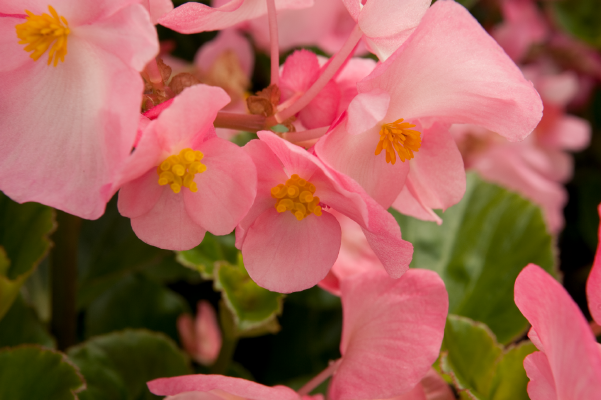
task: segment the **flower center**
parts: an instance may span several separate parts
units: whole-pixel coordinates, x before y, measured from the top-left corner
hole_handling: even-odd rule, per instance
[[[297,174],[293,174],[291,178],[287,180],[285,184],[279,184],[271,189],[271,194],[274,199],[278,199],[275,205],[276,210],[280,213],[287,211],[292,212],[299,221],[303,219],[312,213],[317,216],[321,216],[322,212],[321,206],[319,206],[320,198],[313,196],[316,189],[313,184],[301,178]]]
[[[17,37],[20,39],[19,44],[23,44],[28,45],[23,49],[27,52],[33,52],[30,56],[36,62],[49,48],[48,65],[54,60],[54,66],[56,67],[59,60],[64,63],[64,58],[67,53],[67,40],[68,36],[71,32],[68,26],[68,23],[64,16],[59,16],[55,9],[49,5],[48,8],[51,14],[44,13],[40,15],[35,15],[29,11],[25,10],[28,16],[25,22],[16,26]]]
[[[394,122],[383,125],[380,131],[380,137],[379,142],[375,151],[375,155],[379,155],[384,149],[386,152],[386,163],[396,164],[396,152],[402,162],[414,158],[413,152],[419,151],[421,144],[420,132],[410,129],[417,125],[405,122],[402,118]]]
[[[182,186],[186,187],[192,192],[197,192],[198,188],[194,180],[195,174],[205,172],[208,167],[200,162],[204,156],[202,152],[197,150],[195,151],[189,148],[185,148],[177,155],[171,155],[160,164],[157,168],[157,173],[159,176],[158,183],[162,186],[169,184],[174,193],[180,193]]]

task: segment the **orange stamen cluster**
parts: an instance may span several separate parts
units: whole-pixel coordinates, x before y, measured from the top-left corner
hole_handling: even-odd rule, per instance
[[[157,173],[159,176],[158,183],[162,186],[169,184],[174,193],[179,193],[182,187],[186,187],[192,192],[197,192],[198,188],[194,180],[195,174],[205,172],[208,167],[200,162],[204,156],[202,152],[197,150],[195,151],[189,148],[185,148],[177,155],[171,155],[160,164],[157,168]]]
[[[419,151],[421,144],[420,132],[410,129],[417,125],[405,122],[402,118],[394,122],[383,125],[380,131],[380,139],[374,155],[379,155],[384,149],[386,152],[386,163],[396,164],[396,158],[395,149],[402,163],[415,157],[413,153]]]
[[[19,44],[26,44],[25,51],[33,53],[29,56],[36,62],[49,48],[48,65],[54,60],[53,64],[56,68],[59,60],[64,63],[64,58],[67,53],[67,40],[68,36],[71,32],[68,26],[68,23],[64,16],[59,16],[55,9],[49,5],[48,8],[51,14],[44,13],[40,15],[35,15],[29,11],[25,10],[28,16],[25,22],[16,26],[16,32],[19,39]]]
[[[297,174],[293,174],[290,179],[287,180],[285,184],[279,184],[271,189],[271,194],[273,198],[277,200],[275,207],[279,213],[287,211],[292,212],[299,221],[303,219],[312,213],[317,216],[321,216],[322,212],[321,206],[319,206],[320,199],[314,195],[316,189],[313,184],[301,178]]]

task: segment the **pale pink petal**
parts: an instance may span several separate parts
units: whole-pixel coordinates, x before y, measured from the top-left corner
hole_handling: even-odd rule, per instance
[[[125,183],[119,190],[118,205],[119,212],[122,216],[130,218],[136,218],[148,213],[152,210],[163,194],[163,191],[168,188],[158,184],[158,176],[154,167],[143,175]]]
[[[261,214],[249,228],[242,247],[246,269],[253,280],[259,285],[272,291],[287,293],[303,290],[312,287],[325,277],[336,259],[340,248],[341,234],[340,226],[334,217],[327,212],[323,212],[321,216],[310,215],[299,222],[291,212],[278,213],[274,207]]]
[[[588,147],[591,137],[591,125],[587,120],[574,116],[568,115],[564,115],[551,126],[541,135],[537,136],[542,145],[554,148],[572,151],[580,151]]]
[[[527,387],[528,394],[531,400],[559,400],[555,387],[555,382],[547,356],[542,352],[535,352],[525,357],[523,364],[526,371],[527,375],[530,380]]]
[[[425,393],[427,400],[455,400],[455,396],[448,383],[437,373],[435,369],[431,368],[424,378],[422,379],[421,384]]]
[[[436,222],[438,225],[442,224],[442,219],[431,209],[426,206],[417,199],[409,188],[407,183],[397,198],[393,203],[391,207],[403,214],[409,216],[426,221]]]
[[[376,62],[371,59],[354,57],[349,59],[346,64],[334,79],[338,86],[340,93],[340,102],[338,112],[338,114],[342,114],[348,107],[351,102],[358,93],[357,88],[357,82],[369,75],[376,66]]]
[[[594,262],[588,279],[586,288],[589,310],[594,320],[599,324],[601,324],[601,245],[598,244]],[[598,236],[601,241],[601,224],[600,226]],[[598,208],[599,215],[601,215],[601,204]]]
[[[384,61],[390,57],[409,37],[415,30],[415,28],[411,28],[400,32],[394,35],[383,37],[372,38],[363,36],[363,40],[368,50],[377,56],[380,61]]]
[[[196,54],[194,61],[195,66],[202,71],[209,71],[218,57],[225,51],[233,51],[236,55],[242,69],[245,75],[250,79],[254,65],[254,52],[248,40],[234,29],[228,29],[220,32],[215,39],[203,45]]]
[[[416,27],[430,6],[431,0],[407,0],[399,4],[398,0],[373,0],[365,3],[361,10],[358,20],[359,26],[366,36],[370,38],[384,37],[394,35],[406,30]],[[357,3],[361,0],[355,0]]]
[[[601,354],[587,322],[577,305],[563,287],[548,274],[538,266],[530,264],[520,273],[515,284],[515,303],[531,324],[539,339],[554,379],[558,399],[596,399],[601,391]],[[537,362],[537,366],[541,369],[541,364]],[[543,376],[549,376],[542,371]]]
[[[186,313],[179,316],[176,322],[178,332],[180,340],[185,351],[192,356],[196,354],[198,350],[197,345],[198,347],[195,331],[194,321],[191,315]]]
[[[188,250],[200,244],[204,237],[206,230],[194,222],[187,213],[184,203],[184,197],[180,194],[176,194],[168,187],[164,185],[161,196],[152,209],[147,213],[131,219],[131,224],[134,231],[141,240],[153,246],[165,249],[174,250]]]
[[[194,391],[201,392],[208,392],[217,389],[233,395],[242,397],[249,400],[299,400],[300,396],[291,389],[284,386],[279,386],[269,387],[243,379],[218,375],[200,375],[191,375],[156,379],[147,383],[151,392],[157,395],[165,396]]]
[[[221,332],[214,308],[207,301],[203,300],[198,302],[197,307],[197,313],[195,327],[195,332],[197,343],[196,360],[203,364],[208,365],[212,364],[217,358],[221,349],[222,343],[222,339]]]
[[[403,394],[413,389],[427,373],[439,354],[448,308],[448,297],[443,282],[437,274],[431,271],[411,269],[399,280],[390,279],[385,273],[376,271],[360,275],[342,281],[343,329],[341,345],[342,362],[332,379],[329,391],[330,398],[334,400],[353,399],[384,399]]]
[[[268,131],[259,131],[258,135],[262,142],[268,145],[271,150],[277,157],[288,175],[297,174],[302,178],[307,180],[311,180],[312,176],[320,169],[315,158],[308,153],[305,149],[280,138],[272,132]],[[322,197],[316,193],[317,196]]]
[[[418,383],[412,390],[406,393],[399,396],[395,396],[395,397],[391,399],[386,399],[389,400],[428,400],[425,394],[423,387],[422,387],[421,383]]]
[[[543,67],[533,66],[534,67],[524,68],[524,74],[526,78],[533,81],[544,102],[549,103],[564,108],[575,98],[579,90],[578,76],[574,72],[570,71],[559,73],[551,73],[543,69]]]
[[[217,394],[208,392],[186,392],[182,393],[172,396],[168,396],[163,399],[165,400],[230,400]]]
[[[390,102],[390,95],[386,92],[377,89],[370,92],[358,94],[350,103],[348,109],[348,117],[346,123],[346,129],[349,134],[356,135],[364,132],[372,128],[384,119]]]
[[[24,63],[8,63],[16,70],[3,72],[3,94],[0,100],[3,142],[0,152],[0,189],[17,202],[37,201],[85,218],[96,219],[103,213],[105,204],[112,195],[111,184],[130,152],[135,139],[139,118],[140,95],[143,85],[141,78],[134,68],[141,67],[158,52],[156,33],[145,10],[136,4],[120,9],[112,2],[99,2],[97,12],[103,13],[107,6],[116,13],[94,24],[75,27],[69,38],[69,51],[64,62],[55,67],[46,65],[45,57],[36,62],[30,59]],[[3,46],[5,58],[21,60],[25,53],[21,46]],[[14,18],[0,18],[3,27],[23,22]],[[95,34],[94,38],[88,37],[91,32]]]
[[[158,20],[164,15],[173,10],[174,6],[173,5],[172,0],[140,0],[140,3],[147,9],[150,14],[151,20],[153,24],[157,24]]]
[[[265,0],[233,0],[220,7],[216,8],[212,8],[203,4],[192,2],[186,3],[174,9],[173,11],[159,19],[160,24],[181,33],[195,33],[207,31],[221,30],[251,19],[256,18],[267,13],[267,6]],[[276,0],[276,9],[300,9],[309,7],[313,4],[313,0]]]
[[[251,158],[238,146],[226,140],[215,137],[194,148],[202,151],[205,156],[201,162],[207,166],[206,171],[195,176],[198,191],[194,193],[187,190],[183,193],[187,211],[189,215],[196,223],[215,235],[224,235],[230,233],[248,212],[256,196],[256,184],[257,178],[255,166]]]
[[[381,64],[364,80],[358,84],[359,92],[367,92],[378,88],[388,92],[392,98],[385,121],[394,121],[400,118],[411,120],[429,117],[441,122],[454,123],[471,123],[483,126],[504,136],[513,141],[521,140],[534,129],[542,116],[542,103],[531,83],[525,80],[521,72],[467,10],[453,1],[444,0],[437,2],[430,8],[413,34],[391,57]]]

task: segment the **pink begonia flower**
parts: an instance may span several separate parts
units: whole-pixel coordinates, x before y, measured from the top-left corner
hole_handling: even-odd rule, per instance
[[[601,391],[601,350],[578,306],[563,287],[548,274],[538,266],[530,264],[517,277],[515,285],[515,302],[522,313],[532,325],[528,336],[539,350],[527,356],[524,361],[524,367],[529,378],[528,393],[532,400],[597,400]]]
[[[197,314],[195,320],[187,313],[180,316],[177,321],[178,332],[183,346],[187,353],[191,355],[194,360],[203,365],[210,365],[214,363],[220,351],[222,343],[221,333],[215,311],[211,305],[206,301],[202,300],[197,303]]]
[[[402,239],[400,229],[393,216],[370,198],[355,182],[341,175],[337,180],[315,156],[268,131],[262,131],[257,134],[260,139],[249,142],[243,149],[251,156],[257,168],[258,177],[257,196],[252,207],[236,229],[236,246],[242,251],[246,268],[254,281],[261,286],[270,290],[286,293],[307,289],[323,279],[336,260],[341,244],[341,228],[335,217],[327,211],[333,209],[349,217],[360,224],[370,245],[392,278],[398,278],[407,270],[412,257],[413,246]]]
[[[159,23],[164,26],[178,32],[187,34],[226,29],[234,26],[246,21],[259,17],[267,13],[267,4],[265,0],[232,0],[216,8],[213,8],[203,4],[194,2],[188,2],[176,8],[172,11],[159,19]],[[313,0],[275,0],[276,10],[291,9],[295,10],[309,7],[313,5]]]
[[[153,24],[157,24],[159,18],[173,10],[174,6],[173,5],[172,0],[140,0],[140,4],[142,4],[148,11],[150,15]]]
[[[601,325],[601,223],[600,225],[598,233],[599,242],[595,256],[594,262],[587,282],[586,290],[589,308],[589,310],[595,322]],[[601,203],[598,207],[598,212],[601,218]]]
[[[143,82],[139,73],[158,52],[158,37],[147,12],[137,1],[100,0],[94,3],[70,0],[16,2],[11,0],[0,0],[0,54],[4,55],[0,69],[3,79],[0,113],[2,119],[0,155],[0,190],[17,202],[36,201],[88,219],[95,219],[103,214],[106,202],[112,197],[111,184],[130,153],[136,135]],[[30,54],[32,40],[37,40],[40,26],[48,27],[51,21],[60,26],[52,34],[39,39],[44,47]]]
[[[575,97],[578,90],[578,80],[574,73],[568,72],[558,74],[539,66],[531,66],[524,70],[525,75],[531,79],[540,93],[544,104],[544,110],[542,119],[531,135],[521,142],[510,143],[494,133],[480,127],[468,125],[452,126],[451,131],[462,153],[466,168],[476,170],[486,179],[516,191],[542,207],[548,227],[552,233],[558,233],[564,225],[563,209],[567,201],[567,192],[562,185],[572,177],[573,161],[567,151],[576,151],[584,149],[590,141],[591,131],[589,123],[585,120],[565,113],[566,106]]]
[[[394,53],[413,32],[430,6],[432,0],[406,0],[402,2],[395,0],[342,0],[352,17],[357,23],[359,28],[363,34],[363,38],[369,50],[378,56],[382,62]]]
[[[452,1],[440,0],[430,8],[413,34],[388,60],[379,64],[369,76],[358,83],[359,93],[348,107],[346,117],[318,142],[315,148],[316,153],[329,167],[354,179],[382,206],[389,207],[400,194],[404,186],[426,215],[432,215],[434,208],[445,209],[459,201],[465,191],[465,174],[461,155],[448,131],[450,123],[469,122],[493,129],[511,140],[520,140],[530,133],[541,118],[542,106],[539,95],[514,64],[464,7]]]
[[[280,50],[285,51],[298,47],[304,47],[315,46],[327,53],[334,54],[341,48],[351,33],[356,24],[341,0],[331,1],[316,0],[312,7],[299,10],[282,10],[277,14],[278,28],[278,41]],[[269,25],[267,15],[248,22],[245,28],[252,36],[257,46],[265,51],[269,51],[270,45]],[[362,41],[355,51],[355,55],[363,55],[367,50]]]
[[[298,120],[303,128],[312,129],[329,126],[337,116],[344,112],[357,93],[356,83],[370,74],[377,65],[374,60],[359,58],[350,58],[337,74],[304,109],[297,114]],[[280,86],[283,102],[289,101],[299,97],[308,90],[320,75],[328,59],[323,57],[319,57],[311,51],[303,49],[294,52],[287,58],[281,69]]]
[[[503,16],[503,23],[494,28],[491,33],[494,38],[512,59],[517,62],[523,59],[532,45],[539,43],[545,40],[549,33],[549,28],[544,18],[538,9],[536,3],[531,0],[501,0],[501,8]]]
[[[217,112],[231,100],[222,89],[204,85],[197,85],[185,89],[160,116],[146,127],[136,149],[130,158],[117,184],[120,188],[118,206],[121,214],[131,219],[132,228],[140,239],[156,247],[175,250],[187,250],[199,244],[207,231],[217,235],[224,235],[230,233],[251,207],[256,191],[256,172],[252,161],[241,148],[226,140],[216,137],[213,123]]]

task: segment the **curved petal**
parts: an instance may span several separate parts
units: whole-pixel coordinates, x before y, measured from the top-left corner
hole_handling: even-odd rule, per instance
[[[260,215],[249,229],[242,247],[242,251],[246,269],[253,280],[259,285],[269,290],[284,293],[289,293],[310,288],[324,278],[334,263],[340,249],[341,237],[341,230],[336,218],[324,211],[321,216],[310,215],[299,222],[291,212],[279,213],[273,208],[267,210]]]
[[[134,231],[141,240],[153,246],[165,249],[174,250],[188,250],[196,246],[202,242],[206,231],[192,220],[185,209],[184,200],[182,193],[175,194],[170,188],[164,187],[161,196],[154,206],[148,213],[131,219],[131,224]]]
[[[530,380],[527,387],[528,394],[531,400],[560,400],[558,399],[555,387],[555,382],[547,356],[542,352],[535,352],[525,357],[523,364],[526,371],[527,375]]]
[[[426,221],[436,222],[438,225],[442,224],[442,219],[431,209],[427,207],[414,196],[411,183],[407,181],[405,186],[397,198],[391,206],[402,214]]]
[[[245,75],[250,79],[254,65],[254,53],[251,45],[245,37],[237,31],[233,29],[228,29],[220,32],[215,39],[204,44],[195,55],[194,63],[197,68],[202,71],[209,71],[217,59],[224,51],[230,50],[235,53],[242,69]]]
[[[386,120],[431,118],[446,123],[471,123],[483,126],[514,141],[521,140],[533,130],[542,117],[542,103],[538,94],[500,47],[484,30],[465,8],[452,1],[444,0],[437,2],[430,8],[413,34],[391,57],[377,67],[371,75],[358,84],[359,92],[367,92],[377,88],[390,93],[391,101]]]
[[[372,38],[384,37],[394,35],[417,26],[430,6],[432,0],[405,0],[400,5],[398,0],[373,0],[365,3],[361,10],[358,21],[360,27],[366,36]]]
[[[297,174],[303,179],[310,180],[314,173],[320,169],[313,158],[305,149],[280,138],[272,132],[268,131],[261,131],[257,133],[262,142],[268,145],[271,150],[279,159],[288,175]]]
[[[597,249],[593,265],[588,279],[586,288],[589,310],[595,322],[601,325],[601,224],[600,226],[598,236],[600,240]],[[601,204],[599,204],[598,211],[599,215],[601,215]]]
[[[251,158],[238,146],[226,140],[219,138],[213,138],[203,143],[199,148],[205,155],[202,161],[207,167],[206,171],[195,176],[195,181],[199,190],[195,194],[187,189],[184,193],[184,199],[189,216],[196,223],[215,235],[224,235],[230,233],[248,212],[255,198],[257,177],[255,166]]]
[[[439,354],[448,308],[448,297],[444,284],[438,275],[432,271],[413,269],[397,280],[392,279],[382,272],[376,271],[359,275],[342,281],[343,329],[341,345],[342,362],[333,377],[330,385],[329,396],[332,400],[390,398],[407,392],[414,388],[428,372]]]
[[[174,9],[173,11],[159,19],[160,24],[181,33],[197,33],[207,31],[221,30],[251,19],[259,17],[267,13],[267,6],[265,0],[233,0],[222,6],[217,8],[212,8],[200,3],[190,2],[184,4]],[[313,0],[276,0],[276,9],[300,9],[309,7],[313,4]]]
[[[155,206],[163,194],[163,190],[169,190],[167,187],[158,185],[158,176],[154,167],[145,174],[135,179],[124,184],[119,191],[118,202],[119,213],[123,216],[130,218],[137,218],[151,211]]]
[[[141,0],[141,4],[147,9],[150,15],[152,23],[156,25],[159,19],[164,15],[173,10],[174,6],[173,5],[172,0]]]
[[[517,277],[515,285],[515,303],[522,313],[532,325],[542,346],[553,376],[558,399],[595,399],[601,392],[601,353],[594,337],[586,320],[580,311],[578,306],[562,286],[537,265],[529,264]]]
[[[243,379],[218,375],[207,375],[200,374],[196,375],[190,375],[167,378],[162,378],[156,379],[147,383],[150,391],[157,395],[163,396],[195,391],[198,392],[208,392],[214,390],[220,390],[232,395],[242,397],[249,400],[298,400],[299,396],[290,388],[283,386],[268,387],[254,382]]]
[[[370,129],[383,120],[387,112],[390,100],[390,95],[386,92],[376,89],[373,91],[358,94],[350,103],[347,111],[348,115],[346,123],[346,129],[349,134],[356,135],[364,132]]]

